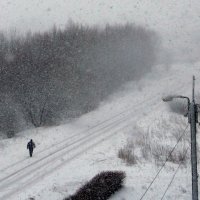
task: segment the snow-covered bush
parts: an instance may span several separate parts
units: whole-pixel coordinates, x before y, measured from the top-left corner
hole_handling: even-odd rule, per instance
[[[124,179],[125,179],[125,173],[121,171],[105,171],[107,172],[102,172],[94,177],[82,187],[73,195],[69,197],[64,199],[65,200],[106,200],[117,191],[122,188]]]
[[[119,149],[118,153],[118,157],[123,160],[124,160],[127,165],[133,165],[137,163],[137,158],[135,154],[134,144],[129,142],[128,141],[127,146],[126,144],[123,148]]]
[[[151,150],[152,156],[153,156],[155,161],[157,164],[161,164],[167,160],[167,161],[178,164],[180,163],[185,164],[189,157],[186,153],[187,151],[187,146],[183,143],[185,143],[184,140],[180,146],[176,149],[177,150],[171,153],[173,147],[172,146],[172,145],[165,144],[164,146],[162,143],[162,145],[158,143],[153,146]]]
[[[184,163],[184,164],[188,161],[189,157],[186,151],[190,144],[189,142],[190,138],[189,129],[186,130],[187,119],[178,115],[173,114],[167,117],[162,117],[158,120],[155,120],[154,123],[149,125],[149,127],[145,128],[140,127],[136,126],[132,129],[133,133],[129,135],[128,141],[134,141],[131,145],[127,141],[127,145],[126,145],[118,151],[118,157],[125,160],[127,164],[129,159],[131,161],[140,160],[154,162],[159,165],[167,160],[173,163]],[[177,143],[178,144],[171,155],[172,150]]]
[[[152,147],[151,143],[151,139],[150,139],[148,134],[142,134],[140,139],[136,140],[137,146],[141,147],[140,148],[141,154],[144,159],[147,160],[150,158],[151,152],[150,154],[151,150],[151,145]]]

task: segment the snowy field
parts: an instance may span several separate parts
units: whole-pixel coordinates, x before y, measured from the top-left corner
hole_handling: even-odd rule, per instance
[[[178,164],[167,163],[144,197],[142,197],[144,193],[160,168],[155,162],[142,159],[138,159],[137,164],[130,166],[118,158],[118,150],[126,144],[128,138],[134,140],[135,127],[140,127],[141,130],[150,132],[155,129],[161,119],[169,119],[175,117],[175,114],[169,112],[167,105],[161,99],[164,95],[171,94],[178,94],[191,96],[192,79],[192,75],[196,75],[197,90],[200,83],[200,63],[192,65],[178,65],[172,66],[168,71],[158,66],[155,71],[149,74],[141,81],[129,83],[121,91],[110,97],[104,102],[102,102],[98,109],[85,115],[78,119],[67,124],[49,128],[42,128],[30,130],[20,133],[13,139],[5,139],[0,141],[0,200],[27,200],[32,198],[36,200],[60,200],[74,193],[79,187],[98,173],[105,170],[121,170],[126,172],[127,177],[125,181],[125,187],[111,198],[113,200],[138,200],[142,199],[149,200],[154,200],[161,199],[177,168]],[[185,166],[181,166],[171,186],[163,199],[170,199],[182,200],[191,199],[191,172],[190,165],[188,162]],[[26,144],[31,138],[35,141],[36,147],[33,157],[29,158]],[[163,138],[165,133],[170,132],[170,127],[162,127],[166,130],[161,131],[158,137]]]

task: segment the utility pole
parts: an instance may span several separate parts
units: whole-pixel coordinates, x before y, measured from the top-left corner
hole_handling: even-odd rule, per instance
[[[192,97],[192,102],[190,103],[189,110],[189,120],[191,132],[191,157],[192,175],[192,200],[198,200],[198,180],[197,163],[197,152],[196,135],[196,124],[198,121],[198,115],[197,106],[195,103],[195,78],[193,75],[193,80]]]
[[[173,100],[174,99],[178,98],[187,99],[188,107],[188,111],[187,116],[188,114],[188,120],[190,124],[191,136],[191,162],[192,180],[192,200],[198,200],[198,180],[197,161],[197,151],[196,132],[196,123],[198,123],[198,105],[200,108],[200,105],[196,104],[195,101],[195,78],[193,75],[192,99],[192,101],[190,101],[189,97],[180,95],[173,95],[165,97],[162,99],[164,102],[168,102]]]

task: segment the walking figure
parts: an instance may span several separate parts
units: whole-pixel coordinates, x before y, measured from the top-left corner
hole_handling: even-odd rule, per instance
[[[35,144],[32,139],[28,142],[27,147],[28,150],[29,148],[29,154],[31,158],[32,156],[34,147],[35,148],[36,147]]]

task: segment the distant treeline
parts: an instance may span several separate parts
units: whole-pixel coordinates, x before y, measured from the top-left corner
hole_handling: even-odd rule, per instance
[[[32,125],[36,127],[53,125],[58,123],[62,120],[79,116],[92,110],[97,107],[100,101],[116,90],[124,83],[131,80],[138,80],[145,73],[150,71],[156,60],[156,56],[158,45],[158,37],[156,33],[152,31],[132,24],[108,26],[104,28],[89,27],[71,23],[64,30],[59,29],[55,27],[46,32],[40,33],[27,33],[26,36],[14,36],[7,38],[4,34],[0,34],[0,131],[11,137],[15,132]]]

